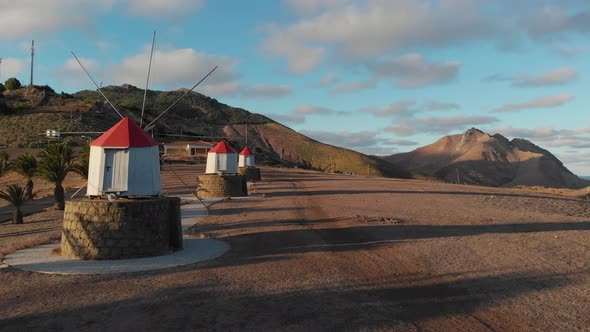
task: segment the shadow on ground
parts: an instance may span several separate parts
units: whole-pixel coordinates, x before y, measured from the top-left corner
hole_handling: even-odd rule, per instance
[[[528,293],[568,285],[571,279],[559,275],[541,274],[505,274],[456,279],[451,281],[439,281],[446,276],[440,276],[414,283],[382,285],[374,284],[347,285],[296,290],[274,294],[257,294],[229,291],[218,285],[187,284],[180,287],[164,289],[129,299],[35,314],[26,314],[16,318],[0,320],[0,329],[6,331],[24,330],[103,330],[113,328],[117,330],[194,330],[199,329],[230,330],[327,330],[391,329],[398,327],[418,326],[423,322],[441,317],[469,315],[478,308],[484,306],[492,307],[501,301]],[[460,320],[445,320],[448,323],[462,324]],[[482,328],[494,328],[481,320]],[[441,330],[445,330],[445,325],[440,325]],[[516,331],[518,326],[511,325]]]

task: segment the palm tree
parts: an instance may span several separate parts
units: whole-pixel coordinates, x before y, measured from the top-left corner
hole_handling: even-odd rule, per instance
[[[83,178],[88,181],[89,160],[90,150],[90,146],[88,145],[83,148],[78,157],[78,163],[74,164],[73,171],[78,174]]]
[[[71,147],[65,144],[54,144],[44,149],[41,153],[41,159],[38,166],[38,174],[44,179],[55,184],[54,195],[56,209],[60,210],[64,210],[65,204],[64,189],[62,185],[64,180],[69,172],[73,170],[74,164],[76,157],[74,152]]]
[[[12,169],[19,174],[26,178],[27,182],[25,188],[26,196],[24,197],[28,200],[33,198],[33,187],[34,186],[32,178],[36,175],[37,171],[37,161],[35,157],[28,153],[26,153],[21,155],[13,162]]]
[[[15,184],[10,184],[12,185],[8,185],[5,191],[0,191],[0,198],[7,201],[14,206],[15,210],[13,215],[12,224],[23,224],[23,214],[21,208],[25,201],[25,197],[26,193],[24,189],[20,186]]]
[[[0,177],[4,175],[5,172],[9,170],[10,166],[9,155],[4,151],[0,151]]]

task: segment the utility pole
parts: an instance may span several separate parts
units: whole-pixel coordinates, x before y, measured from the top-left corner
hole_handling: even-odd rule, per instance
[[[457,184],[460,184],[460,180],[458,167],[457,169],[456,167],[457,182]]]
[[[0,83],[1,81],[1,70],[2,58],[0,58]]]
[[[31,53],[31,62],[30,79],[30,86],[33,86],[33,75],[34,57],[34,40],[32,40]]]

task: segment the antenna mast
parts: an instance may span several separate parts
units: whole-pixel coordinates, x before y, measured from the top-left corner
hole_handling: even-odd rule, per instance
[[[140,120],[140,128],[142,127],[144,112],[147,94],[151,69],[152,60],[155,42],[156,35],[156,31],[154,30],[151,50],[149,62],[147,78],[146,85],[144,93],[143,103],[142,108]]]
[[[31,61],[30,78],[30,86],[33,86],[33,75],[34,57],[34,40],[32,40],[31,49]]]

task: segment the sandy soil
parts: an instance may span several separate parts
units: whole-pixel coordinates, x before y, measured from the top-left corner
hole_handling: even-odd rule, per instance
[[[212,206],[211,214],[193,232],[226,241],[233,247],[227,254],[213,261],[157,272],[91,276],[56,276],[8,269],[0,269],[0,330],[249,330],[458,331],[521,331],[525,330],[572,331],[590,329],[590,291],[590,244],[587,240],[590,229],[590,203],[584,200],[510,189],[497,189],[426,182],[318,174],[277,169],[263,169],[263,180],[253,188],[260,197],[243,200],[226,200]],[[49,211],[28,216],[23,226],[0,224],[0,247],[9,241],[19,244],[30,240],[30,230],[59,226],[59,217]],[[181,167],[177,172],[192,185],[195,171]],[[182,185],[167,174],[163,183],[171,183],[169,190],[181,190]],[[31,218],[48,219],[34,224]]]

